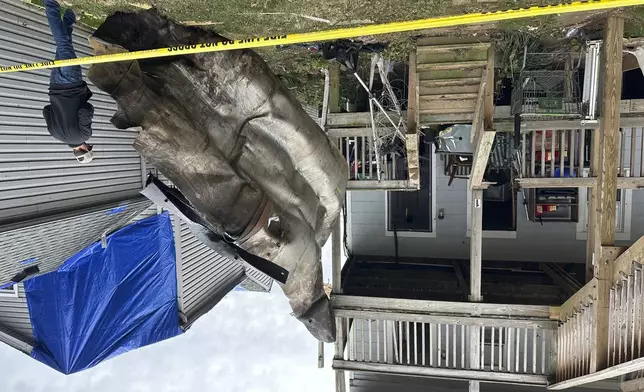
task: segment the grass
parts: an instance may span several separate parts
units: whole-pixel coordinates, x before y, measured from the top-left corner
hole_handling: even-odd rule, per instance
[[[557,3],[557,0],[500,0],[495,3],[479,3],[475,0],[467,5],[454,5],[452,0],[221,0],[63,0],[76,10],[82,22],[94,27],[98,26],[105,17],[117,10],[131,11],[153,6],[169,17],[178,21],[203,24],[204,28],[214,29],[222,35],[234,38],[314,31],[347,26],[435,17],[441,15],[520,7],[539,4]],[[275,49],[267,48],[258,51],[300,100],[316,106],[321,102],[323,79],[320,69],[326,67],[326,61],[302,48]],[[493,33],[499,42],[508,70],[512,68],[516,53],[525,37],[536,41],[563,38],[562,27],[569,19],[552,16],[536,19],[511,21],[499,23]],[[419,33],[413,32],[363,38],[368,41],[380,41],[389,43],[384,55],[395,60],[405,61],[414,46],[412,37]],[[626,36],[644,36],[644,7],[627,10]],[[458,35],[460,29],[456,28],[448,33]],[[42,0],[30,0],[36,4]]]

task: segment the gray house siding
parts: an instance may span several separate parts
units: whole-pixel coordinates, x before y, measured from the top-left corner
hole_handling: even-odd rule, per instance
[[[138,134],[136,130],[116,130],[109,121],[117,106],[110,97],[90,84],[90,88],[94,95],[90,101],[94,106],[93,135],[89,142],[95,144],[96,158],[91,165],[79,165],[72,155],[69,147],[51,137],[47,131],[42,109],[48,102],[49,69],[0,75],[0,226],[63,211],[135,197],[142,186],[141,159],[131,145]],[[43,11],[15,0],[0,0],[0,61],[2,65],[48,60],[53,58],[55,49]],[[86,38],[92,33],[77,26],[74,33],[74,43],[77,55],[81,56],[93,54]]]
[[[22,228],[0,232],[0,285],[8,282],[18,273],[31,266],[38,266],[41,274],[54,270],[66,260],[77,252],[94,242],[100,239],[103,233],[112,231],[126,224],[131,217],[138,214],[152,203],[143,197],[139,197],[130,201],[118,202],[91,209],[80,209],[75,215],[58,217],[42,223],[35,224]]]
[[[244,270],[242,266],[218,254],[200,242],[190,231],[187,225],[181,222],[181,248],[183,297],[184,311],[189,320],[195,319],[213,306],[229,291],[222,290],[231,288],[240,283],[244,276]],[[213,304],[209,308],[208,304]],[[208,309],[204,309],[205,305]]]
[[[489,260],[571,262],[583,263],[585,258],[586,241],[576,239],[576,223],[551,223],[542,225],[526,220],[523,200],[520,195],[517,205],[517,230],[516,239],[483,238],[483,258]],[[470,243],[467,234],[467,181],[455,179],[451,186],[447,186],[448,180],[442,169],[442,161],[438,160],[436,172],[436,210],[444,209],[445,219],[435,221],[435,238],[422,238],[398,237],[399,256],[411,257],[469,259]],[[358,255],[374,255],[391,256],[395,255],[394,236],[385,236],[386,222],[386,192],[370,191],[351,191],[349,196],[350,204],[350,216],[347,223],[350,237],[349,244],[351,251]],[[618,245],[628,245],[644,234],[644,190],[633,190],[631,240],[619,242]]]
[[[0,296],[0,327],[9,330],[6,332],[12,332],[17,334],[26,341],[32,341],[33,335],[23,284],[18,284],[18,297],[4,296]],[[16,340],[5,334],[0,333],[0,341],[19,349],[24,345],[18,344]]]
[[[177,269],[180,298],[180,307],[190,323],[212,308],[217,303],[234,287],[243,281],[248,283],[243,285],[246,289],[254,291],[270,291],[272,279],[263,273],[251,267],[245,270],[241,265],[220,255],[202,243],[194,236],[185,222],[179,220],[179,229],[176,225],[178,219],[171,214],[172,221],[175,232],[175,240],[178,260],[180,263]],[[139,220],[157,214],[157,208],[154,204],[132,221]]]

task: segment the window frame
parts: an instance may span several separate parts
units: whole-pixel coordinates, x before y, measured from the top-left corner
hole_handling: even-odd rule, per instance
[[[16,283],[11,286],[9,286],[3,289],[0,289],[0,297],[3,297],[18,298],[18,284]]]
[[[431,232],[407,231],[397,231],[395,235],[398,237],[419,238],[435,238],[437,234],[436,226],[437,220],[436,195],[436,176],[437,158],[435,149],[435,145],[431,142],[431,155],[432,161],[430,165],[431,169],[430,179],[431,183],[430,196],[431,214],[430,218],[431,222]],[[389,230],[389,222],[390,218],[389,213],[389,191],[383,192],[385,207],[384,211],[385,217],[385,237],[394,237],[394,231]]]

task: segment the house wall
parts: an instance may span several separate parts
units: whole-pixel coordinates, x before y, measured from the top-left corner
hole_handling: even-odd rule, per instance
[[[181,279],[183,288],[182,292],[184,311],[190,321],[201,315],[209,303],[214,305],[228,293],[229,288],[233,287],[243,279],[244,269],[241,265],[220,255],[199,241],[190,231],[185,223],[181,222],[180,226],[181,250]]]
[[[0,75],[0,231],[5,224],[20,223],[33,218],[93,205],[136,197],[143,181],[141,158],[131,145],[138,134],[136,130],[117,130],[109,122],[117,107],[110,97],[89,83],[93,96],[90,102],[95,108],[93,123],[93,135],[89,142],[95,145],[96,158],[91,165],[78,165],[69,147],[49,135],[42,113],[43,107],[48,104],[49,70],[34,70]],[[0,64],[6,65],[51,60],[54,56],[55,48],[43,10],[16,0],[0,0]],[[86,38],[92,33],[88,30],[75,26],[73,40],[78,57],[93,54]],[[83,67],[83,74],[86,75],[87,67]]]
[[[33,334],[23,285],[19,283],[18,288],[18,297],[4,296],[0,296],[0,327],[8,329],[12,332],[19,334],[25,341],[29,341],[33,338]],[[15,340],[8,337],[7,335],[0,333],[0,341],[16,348],[21,349],[22,345],[18,344]]]
[[[567,262],[585,263],[586,241],[576,239],[576,223],[548,223],[543,225],[526,220],[522,197],[520,194],[517,205],[517,233],[515,239],[483,238],[483,258],[491,260]],[[435,238],[422,238],[398,237],[399,256],[450,258],[469,259],[470,249],[470,242],[467,236],[467,181],[455,179],[451,186],[447,186],[448,177],[444,175],[443,168],[444,163],[438,158],[436,168],[436,211],[444,209],[445,219],[435,221]],[[351,191],[349,198],[350,217],[347,224],[350,231],[349,247],[354,254],[391,256],[395,255],[394,236],[385,236],[386,222],[386,192],[376,191]],[[644,234],[644,190],[633,190],[631,240],[618,242],[618,245],[628,245]]]

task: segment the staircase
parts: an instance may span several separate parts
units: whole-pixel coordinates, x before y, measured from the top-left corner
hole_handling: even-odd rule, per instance
[[[490,46],[489,37],[432,37],[420,38],[417,42],[416,67],[419,83],[419,125],[424,125],[458,123],[472,123],[483,72],[488,63],[488,50]]]

